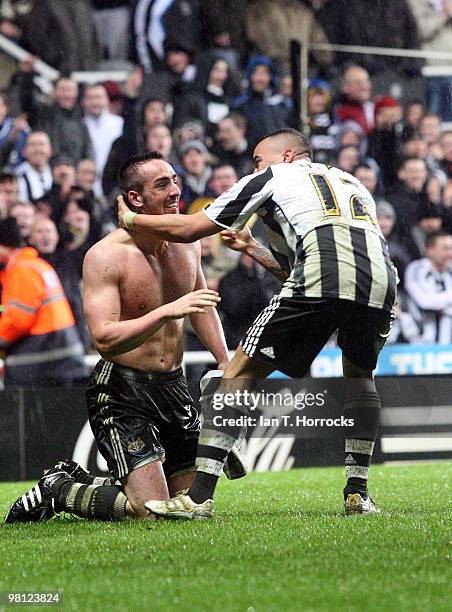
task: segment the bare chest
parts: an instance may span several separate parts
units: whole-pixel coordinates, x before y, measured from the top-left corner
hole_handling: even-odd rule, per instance
[[[197,270],[197,256],[190,246],[171,244],[163,254],[158,256],[144,255],[139,251],[126,263],[120,286],[121,308],[121,318],[126,319],[139,317],[163,305],[174,301],[193,290],[195,286]]]

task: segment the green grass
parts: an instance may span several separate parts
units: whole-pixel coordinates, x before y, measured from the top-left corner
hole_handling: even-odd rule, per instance
[[[345,611],[404,610],[411,611],[450,610],[451,508],[452,467],[449,463],[398,466],[375,466],[371,472],[373,495],[383,508],[382,515],[346,517],[342,514],[341,493],[343,482],[343,468],[295,470],[283,473],[252,474],[239,482],[221,481],[217,497],[217,515],[212,521],[96,523],[74,520],[52,521],[46,524],[2,525],[0,533],[0,590],[35,591],[64,589],[64,609],[75,610],[227,611],[341,610]],[[5,511],[14,498],[28,487],[23,482],[0,485],[0,510]]]

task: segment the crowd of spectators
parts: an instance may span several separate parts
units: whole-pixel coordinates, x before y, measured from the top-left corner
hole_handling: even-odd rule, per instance
[[[15,217],[25,245],[32,245],[58,272],[73,310],[85,349],[90,348],[81,307],[81,265],[88,248],[115,227],[115,200],[119,192],[116,175],[126,158],[143,151],[158,150],[175,168],[181,183],[180,213],[195,213],[251,170],[253,145],[267,132],[286,126],[299,127],[293,104],[288,50],[291,37],[312,43],[326,42],[452,51],[452,3],[448,0],[357,1],[351,0],[171,0],[1,0],[0,5],[0,32],[24,46],[31,55],[12,71],[0,99],[0,218]],[[356,176],[375,197],[379,223],[400,276],[400,314],[389,341],[452,343],[452,130],[446,123],[452,119],[451,77],[423,82],[420,98],[394,97],[393,89],[381,87],[382,76],[397,73],[406,80],[420,79],[421,59],[371,55],[348,57],[328,51],[314,51],[310,56],[304,130],[310,135],[314,161],[335,165]],[[220,311],[231,348],[280,285],[246,256],[226,250],[217,237],[202,240],[202,257],[209,286],[218,290],[222,298]],[[71,71],[97,68],[102,61],[132,62],[127,81],[121,85],[109,81],[82,87],[71,76]],[[43,95],[34,82],[36,55],[60,71],[50,96]],[[187,328],[187,349],[202,348]],[[252,230],[264,239],[261,221],[256,219]],[[379,78],[378,94],[373,92]]]

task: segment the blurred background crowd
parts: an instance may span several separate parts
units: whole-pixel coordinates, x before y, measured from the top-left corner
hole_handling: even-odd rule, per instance
[[[286,126],[298,126],[289,63],[289,40],[296,38],[309,45],[327,43],[452,52],[452,1],[446,0],[43,0],[1,0],[0,5],[0,33],[21,45],[29,54],[20,64],[0,52],[0,218],[15,217],[24,245],[31,245],[56,269],[73,310],[82,342],[91,350],[81,307],[81,266],[87,249],[116,226],[117,171],[128,157],[144,151],[159,150],[180,176],[182,215],[197,212],[252,169],[251,156],[254,145],[265,133]],[[310,52],[304,129],[310,136],[315,161],[332,164],[358,177],[377,201],[378,220],[401,278],[399,311],[390,342],[452,343],[452,76],[421,77],[425,64],[452,65],[452,60],[333,52],[316,49]],[[202,257],[209,286],[221,292],[220,310],[229,347],[233,349],[246,329],[280,284],[245,255],[226,250],[215,236],[202,240]],[[82,86],[71,76],[74,71],[125,68],[129,75],[122,84],[109,80]],[[34,80],[37,57],[61,72],[49,95],[38,88]],[[187,350],[201,349],[195,335],[187,328]],[[262,221],[254,220],[253,232],[263,241]]]

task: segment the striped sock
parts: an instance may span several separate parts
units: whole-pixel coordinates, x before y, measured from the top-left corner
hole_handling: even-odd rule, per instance
[[[55,499],[55,510],[68,512],[84,518],[108,521],[120,521],[126,519],[126,509],[127,497],[120,488],[115,486],[89,485],[75,482],[73,478],[68,478],[58,482],[55,491],[52,491]]]
[[[235,443],[242,433],[243,428],[234,422],[242,414],[233,407],[224,405],[221,410],[215,410],[212,399],[221,382],[221,378],[217,377],[211,379],[202,390],[203,394],[201,400],[203,419],[203,424],[198,443],[197,457],[196,462],[197,474],[191,486],[188,494],[195,503],[201,503],[208,499],[212,498],[218,479],[221,474],[228,455]]]
[[[347,436],[345,440],[345,462],[347,483],[344,492],[344,497],[351,493],[357,492],[366,497],[367,493],[368,474],[378,429],[380,416],[381,405],[374,381],[366,378],[361,381],[357,379],[354,383],[363,387],[361,391],[354,390],[346,393],[344,409],[344,418],[353,419],[354,425],[347,428]]]
[[[368,473],[375,442],[371,440],[357,439],[345,439],[345,460],[347,483],[344,492],[345,499],[349,493],[358,492],[363,495],[367,496],[367,489]]]

